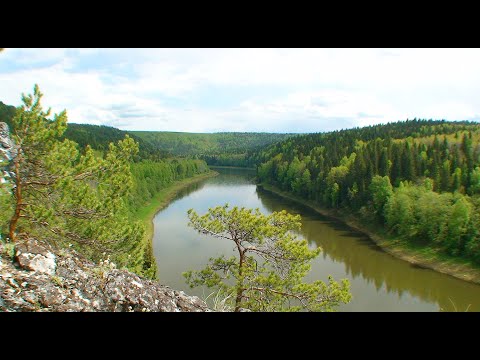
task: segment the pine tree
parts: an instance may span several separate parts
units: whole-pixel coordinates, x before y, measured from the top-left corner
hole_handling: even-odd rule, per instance
[[[388,156],[387,149],[385,148],[383,148],[381,152],[379,163],[379,173],[377,173],[381,176],[389,176],[390,172],[390,166],[391,162],[389,161]]]
[[[471,174],[473,170],[474,166],[474,162],[472,142],[472,134],[470,131],[469,134],[465,133],[462,142],[462,149],[464,152],[466,161],[465,182],[465,187],[467,192],[471,191],[470,190],[471,180]]]
[[[451,187],[451,171],[450,162],[447,158],[443,163],[441,171],[440,182],[440,187],[441,191],[450,191]]]
[[[472,172],[471,175],[471,185],[470,189],[472,194],[480,194],[480,167],[477,166]]]
[[[402,163],[401,167],[403,171],[402,177],[405,179],[409,180],[413,180],[415,177],[415,166],[413,154],[410,143],[407,141],[405,141],[405,148],[402,154]]]
[[[298,311],[302,309],[310,311],[332,311],[341,303],[348,303],[351,298],[348,279],[337,283],[329,275],[327,284],[319,280],[309,283],[302,281],[311,268],[310,262],[319,255],[321,249],[309,250],[306,240],[298,240],[292,232],[300,229],[300,217],[289,214],[285,211],[275,212],[267,216],[256,210],[235,207],[230,210],[228,204],[210,209],[205,215],[200,216],[192,209],[188,210],[189,225],[202,234],[211,235],[218,238],[233,242],[238,256],[211,258],[206,269],[199,271],[189,271],[184,274],[188,284],[192,287],[205,285],[219,290],[236,311],[246,308],[255,311]]]
[[[34,237],[58,246],[71,244],[77,249],[96,261],[104,251],[110,254],[118,266],[127,266],[132,270],[141,273],[145,245],[143,241],[144,227],[138,223],[130,221],[126,201],[133,184],[130,166],[132,158],[138,151],[138,144],[128,137],[116,144],[110,143],[108,151],[103,158],[97,157],[91,147],[86,147],[84,155],[79,152],[77,144],[69,140],[59,140],[67,126],[67,117],[66,110],[54,115],[52,120],[48,119],[51,110],[43,111],[41,104],[42,94],[36,84],[32,95],[22,95],[23,105],[18,108],[13,119],[12,136],[16,154],[9,165],[13,187],[13,214],[10,219],[8,237],[11,242],[18,242],[21,238]]]
[[[50,115],[50,109],[44,113],[40,103],[41,95],[38,85],[34,85],[34,95],[22,95],[23,106],[19,106],[13,120],[12,138],[15,144],[15,154],[11,166],[12,180],[14,184],[14,200],[13,215],[10,220],[9,231],[9,240],[16,242],[17,228],[20,218],[30,218],[29,223],[39,223],[39,219],[32,213],[35,206],[39,201],[46,200],[41,198],[45,188],[53,186],[59,175],[49,171],[48,166],[49,161],[47,157],[51,156],[55,149],[56,144],[55,139],[62,135],[66,128],[67,121],[66,110],[55,116],[52,122],[46,118]],[[60,150],[66,150],[60,156],[72,151],[72,147]],[[67,146],[72,145],[67,142]]]
[[[402,165],[402,149],[398,144],[394,144],[392,147],[392,159],[391,180],[393,184],[395,184],[399,183],[403,178]]]
[[[461,168],[457,167],[454,172],[453,176],[453,180],[452,189],[454,191],[464,192],[462,190],[462,172]]]

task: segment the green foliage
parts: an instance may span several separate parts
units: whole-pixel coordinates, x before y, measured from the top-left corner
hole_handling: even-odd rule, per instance
[[[1,184],[0,187],[0,237],[7,231],[8,227],[9,220],[10,220],[13,213],[13,200],[11,195],[11,191],[6,184]]]
[[[187,271],[184,275],[188,284],[192,287],[204,285],[224,294],[226,304],[238,311],[243,307],[255,311],[298,311],[303,309],[310,311],[332,311],[341,303],[348,303],[351,298],[348,279],[337,283],[329,275],[327,284],[319,280],[310,283],[302,282],[305,276],[311,269],[311,261],[319,255],[321,248],[309,250],[306,240],[298,240],[292,231],[301,229],[300,217],[289,214],[285,211],[275,212],[267,216],[260,213],[259,209],[250,209],[234,207],[230,210],[228,204],[209,209],[206,214],[200,216],[192,209],[188,210],[189,225],[202,234],[210,235],[233,243],[238,256],[211,258],[206,268],[200,271]]]
[[[210,171],[205,161],[196,159],[175,159],[171,158],[160,161],[145,160],[135,163],[131,163],[130,167],[133,175],[134,186],[129,198],[129,209],[134,212],[149,202],[158,192],[177,181]]]
[[[151,202],[159,192],[177,181],[210,171],[204,160],[192,159],[165,159],[160,161],[144,160],[130,164],[131,173],[133,174],[133,187],[128,197],[127,203],[131,217],[135,219],[140,218],[138,212],[144,210]],[[156,264],[150,238],[146,238],[147,244],[138,256],[141,256],[143,267],[143,274],[151,278],[155,278],[156,268]],[[132,251],[137,250],[133,247]]]
[[[251,159],[258,164],[257,174],[259,181],[269,183],[285,191],[290,191],[325,207],[337,208],[359,215],[365,220],[381,226],[405,241],[442,250],[447,254],[480,262],[480,222],[477,215],[480,211],[480,123],[462,121],[452,122],[414,119],[407,121],[325,133],[300,135],[269,146],[252,154]],[[308,170],[310,174],[310,181],[302,182],[302,175]]]
[[[417,181],[426,176],[433,179],[435,191],[450,191],[457,190],[463,193],[474,194],[476,190],[475,167],[480,165],[480,125],[473,122],[453,122],[424,120],[407,121],[325,133],[302,135],[295,136],[252,153],[247,161],[258,164],[259,179],[273,184],[286,191],[291,191],[313,200],[324,199],[326,204],[330,202],[334,182],[339,186],[338,206],[358,209],[369,197],[369,185],[375,175],[388,176],[392,185],[397,186],[403,180]],[[298,179],[304,169],[308,169],[311,175],[311,190],[309,194],[300,194]],[[356,181],[358,192],[356,197],[349,196],[349,191]],[[291,170],[285,175],[285,169],[296,169],[294,177]],[[439,141],[439,134],[444,136],[444,142]],[[455,132],[464,135],[455,139]]]
[[[459,193],[454,194],[448,193],[440,194],[422,185],[405,184],[397,188],[389,198],[385,207],[385,214],[387,225],[393,233],[400,236],[408,242],[429,244],[443,247],[448,254],[455,255],[461,255],[474,258],[478,255],[470,253],[464,254],[465,247],[468,242],[478,242],[478,236],[473,214],[473,206],[468,197]]]
[[[471,175],[471,187],[470,187],[472,194],[480,194],[480,167],[477,166],[472,172]]]
[[[20,169],[17,177],[9,182],[0,184],[0,231],[8,238],[8,230],[13,221],[15,225],[11,234],[12,239],[19,234],[44,238],[59,246],[71,245],[92,259],[98,261],[103,253],[107,254],[115,263],[145,276],[154,278],[156,266],[149,239],[146,239],[144,225],[135,220],[137,211],[147,204],[160,191],[175,181],[209,171],[208,167],[203,160],[181,159],[164,159],[167,154],[135,136],[111,127],[79,124],[67,124],[66,112],[56,115],[52,121],[48,119],[49,113],[42,110],[40,103],[42,95],[36,85],[33,95],[23,96],[24,106],[17,108],[0,103],[0,121],[5,121],[12,129],[12,137],[21,147],[21,155],[12,162],[2,162],[0,167],[12,171],[17,163]],[[17,195],[14,191],[16,183],[20,185],[21,193]],[[16,209],[19,215],[14,220]]]
[[[11,243],[2,243],[2,249],[3,255],[12,260],[14,259],[15,253],[15,244]],[[1,239],[0,242],[2,242]]]
[[[133,159],[137,162],[143,160],[162,160],[172,156],[186,156],[195,157],[206,161],[209,165],[250,167],[254,165],[251,153],[263,147],[293,136],[295,134],[255,133],[187,133],[143,131],[123,131],[111,126],[70,123],[60,139],[68,139],[77,143],[83,152],[88,145],[102,154],[107,151],[110,143],[115,143],[124,138],[127,134],[139,144],[139,154]],[[15,107],[0,103],[0,120],[10,125],[15,112]]]
[[[169,153],[158,148],[132,133],[120,130],[113,127],[101,125],[80,124],[70,123],[59,139],[61,140],[68,139],[78,144],[83,153],[88,146],[97,151],[101,156],[108,151],[110,142],[116,143],[125,138],[126,134],[138,143],[139,149],[138,153],[134,158],[135,162],[143,159],[158,160],[168,157]],[[12,120],[17,109],[13,106],[7,105],[0,101],[0,122],[5,122],[12,129]]]
[[[15,114],[16,110],[15,106],[7,105],[0,101],[0,122],[5,122],[11,129],[12,125],[12,119]]]
[[[97,260],[102,252],[108,253],[114,262],[140,274],[143,270],[143,255],[145,248],[143,225],[131,221],[126,201],[134,184],[130,168],[131,161],[138,152],[138,144],[128,136],[116,144],[110,143],[104,157],[97,157],[91,147],[87,146],[83,154],[79,150],[77,144],[70,140],[60,138],[67,127],[67,116],[65,110],[49,119],[50,111],[43,111],[40,101],[43,96],[36,84],[33,95],[22,95],[23,105],[17,109],[13,118],[11,136],[15,144],[16,155],[9,164],[13,188],[10,197],[11,202],[9,238],[14,241],[21,236],[30,236],[49,241],[53,245],[64,247],[70,244],[93,260]]]
[[[381,177],[380,175],[375,175],[372,179],[369,189],[370,190],[373,202],[373,207],[376,214],[380,219],[383,219],[384,207],[390,197],[393,193],[393,189],[388,176]]]
[[[156,149],[178,156],[194,156],[205,160],[209,165],[224,166],[237,166],[248,167],[254,165],[250,158],[251,152],[263,147],[293,136],[293,134],[259,133],[243,133],[239,132],[229,133],[191,133],[169,132],[139,131],[130,131],[130,133],[145,141]]]
[[[138,162],[142,159],[158,160],[167,157],[169,154],[161,150],[156,148],[141,138],[129,132],[123,131],[113,127],[84,124],[80,124],[70,123],[67,128],[61,139],[70,139],[78,144],[82,150],[89,146],[93,149],[98,151],[102,154],[109,150],[109,143],[115,143],[123,139],[127,135],[133,139],[138,143],[139,150],[137,155],[133,159]]]
[[[464,251],[465,243],[469,239],[468,232],[472,218],[472,206],[470,202],[466,200],[465,196],[458,194],[451,208],[450,215],[447,225],[447,235],[444,241],[448,252],[454,255],[457,255]]]
[[[5,232],[8,227],[8,223],[12,216],[13,212],[12,184],[9,180],[9,176],[6,176],[3,169],[7,169],[8,163],[8,158],[2,158],[2,154],[0,152],[0,237]]]

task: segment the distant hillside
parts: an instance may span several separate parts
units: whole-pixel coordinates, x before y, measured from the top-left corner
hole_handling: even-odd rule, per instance
[[[286,139],[293,136],[295,134],[261,133],[235,132],[203,133],[165,132],[143,131],[130,131],[129,133],[133,134],[146,141],[155,147],[173,154],[182,156],[191,155],[198,155],[203,156],[207,155],[232,154],[244,154],[249,151],[255,150],[263,147]]]
[[[428,257],[436,256],[438,260],[455,258],[461,262],[471,261],[480,267],[480,126],[479,122],[415,120],[324,133],[301,135],[267,147],[252,155],[249,160],[259,165],[257,173],[259,181],[280,190],[293,194],[318,206],[346,217],[353,216],[361,226],[370,226],[369,230],[388,238],[393,237],[402,245],[416,248]]]
[[[127,132],[121,130],[113,127],[84,124],[69,123],[63,137],[76,142],[84,149],[88,143],[94,150],[104,151],[108,149],[108,144],[111,142],[116,142],[124,138]],[[139,157],[143,158],[158,159],[167,157],[169,154],[151,145],[142,139],[133,134],[129,134],[133,139],[139,143]],[[12,129],[12,123],[11,121],[15,113],[16,107],[9,105],[7,105],[0,101],[0,122],[6,122]]]
[[[461,134],[466,131],[477,132],[480,130],[480,123],[468,121],[454,121],[414,119],[383,124],[319,133],[302,134],[259,150],[252,155],[260,163],[271,158],[278,154],[282,153],[297,154],[307,155],[316,147],[325,146],[325,151],[328,155],[325,160],[335,166],[343,156],[347,156],[357,148],[360,141],[362,146],[368,144],[377,139],[381,139],[387,141],[413,139],[418,143],[425,143],[432,142],[436,135],[442,139],[446,136],[448,140],[454,143],[458,143],[462,141]]]
[[[108,149],[108,144],[111,142],[116,142],[124,138],[127,134],[139,143],[139,156],[142,158],[153,158],[158,159],[167,157],[170,154],[160,149],[158,149],[134,134],[129,133],[113,127],[105,126],[83,124],[69,123],[67,129],[64,134],[64,137],[77,142],[81,147],[85,147],[88,143],[93,149],[104,151]]]
[[[1,101],[0,102],[0,122],[4,122],[8,124],[11,129],[11,120],[15,114],[16,108],[13,106],[5,104]]]

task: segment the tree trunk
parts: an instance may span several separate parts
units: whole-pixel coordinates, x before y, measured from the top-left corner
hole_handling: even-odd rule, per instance
[[[239,283],[237,289],[237,293],[235,305],[235,312],[239,312],[240,308],[241,301],[243,297],[243,290],[244,292],[243,285],[243,278],[242,278],[244,259],[244,253],[240,248],[238,244],[237,245],[239,252],[240,257],[239,266]]]
[[[22,198],[22,187],[20,175],[20,169],[18,155],[14,162],[15,166],[15,210],[13,215],[10,221],[9,231],[9,235],[10,241],[15,242],[16,240],[16,236],[15,232],[17,227],[17,224],[21,214]]]

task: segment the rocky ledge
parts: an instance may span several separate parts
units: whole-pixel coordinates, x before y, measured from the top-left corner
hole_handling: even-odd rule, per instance
[[[114,264],[106,260],[97,265],[71,250],[53,250],[49,245],[30,239],[16,245],[15,254],[9,254],[9,246],[0,242],[0,312],[157,312],[206,312],[211,311],[203,301],[195,296],[188,296],[182,291],[177,291],[153,281],[148,280],[126,270],[117,269]],[[15,261],[12,261],[11,255],[15,255]]]
[[[12,151],[14,151],[14,148],[13,143],[9,136],[9,129],[7,124],[3,122],[0,122],[0,160],[4,159],[11,160],[12,156],[13,156]]]

